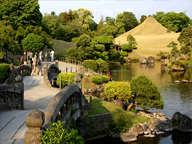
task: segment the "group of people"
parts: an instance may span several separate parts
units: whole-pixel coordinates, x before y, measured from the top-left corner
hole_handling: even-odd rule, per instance
[[[30,51],[29,55],[28,55],[30,59],[31,65],[32,67],[32,65],[34,66],[33,70],[31,74],[32,77],[33,75],[33,74],[36,70],[36,76],[41,75],[42,75],[42,65],[43,57],[42,50],[41,50],[38,55],[37,57],[37,52],[34,53],[34,57],[32,51]],[[50,59],[53,63],[54,59],[54,52],[52,49],[50,52]],[[44,61],[47,61],[47,53],[45,50],[44,55]]]

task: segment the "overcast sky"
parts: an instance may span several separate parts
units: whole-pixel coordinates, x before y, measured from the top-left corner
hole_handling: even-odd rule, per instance
[[[187,16],[189,16],[192,20],[192,0],[39,0],[40,7],[40,11],[44,14],[45,13],[51,13],[51,11],[55,11],[56,15],[58,15],[62,12],[67,11],[70,9],[73,10],[77,10],[78,8],[82,8],[90,10],[93,14],[94,18],[94,21],[98,23],[101,18],[101,15],[105,16],[103,17],[109,16],[115,18],[117,14],[121,13],[124,11],[133,12],[138,20],[140,19],[141,15],[152,15],[160,11],[169,12],[173,11],[178,13],[179,12],[185,12]]]

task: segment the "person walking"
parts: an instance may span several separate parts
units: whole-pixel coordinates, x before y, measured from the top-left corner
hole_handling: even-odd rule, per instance
[[[45,50],[44,55],[44,61],[47,62],[47,52]]]
[[[52,49],[51,54],[51,60],[53,63],[54,59],[54,51]]]
[[[30,51],[29,55],[31,66],[32,68],[32,66],[33,60],[32,62],[33,54],[31,50]]]
[[[32,73],[31,74],[32,77],[35,70],[36,72],[36,76],[38,76],[38,72],[37,63],[37,53],[36,51],[33,59],[32,58],[34,68],[33,69]]]
[[[41,75],[42,75],[42,58],[43,60],[42,50],[41,50],[38,57],[38,74]]]

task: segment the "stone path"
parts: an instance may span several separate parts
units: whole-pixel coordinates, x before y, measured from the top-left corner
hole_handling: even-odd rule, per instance
[[[0,113],[0,144],[23,144],[24,142],[24,134],[27,129],[26,125],[25,124],[25,119],[29,112],[30,112],[35,109],[39,109],[43,111],[44,111],[48,104],[51,100],[59,91],[59,89],[55,88],[49,88],[45,86],[43,86],[43,76],[39,76],[37,77],[34,73],[33,76],[26,76],[23,78],[24,88],[24,109],[26,110],[9,110],[1,112]],[[76,72],[76,66],[74,65],[62,62],[59,62],[59,68],[61,72],[65,72],[66,71],[66,67],[70,70],[72,66],[72,72]],[[51,64],[51,62],[44,62],[43,65],[46,64]]]

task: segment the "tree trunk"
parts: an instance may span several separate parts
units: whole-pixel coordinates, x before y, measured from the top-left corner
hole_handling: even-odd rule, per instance
[[[129,110],[135,105],[132,103],[128,106],[127,111],[131,111]]]

